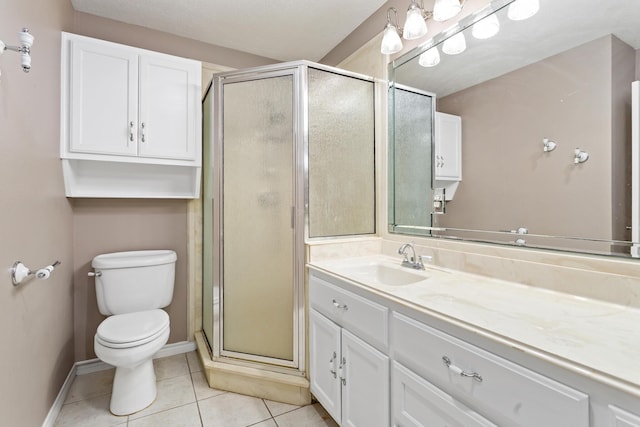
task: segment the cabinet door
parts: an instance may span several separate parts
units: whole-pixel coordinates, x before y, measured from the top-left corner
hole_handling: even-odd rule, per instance
[[[359,427],[385,427],[389,425],[389,358],[385,355],[347,331],[342,329],[342,353],[340,375],[342,382],[342,426]]]
[[[443,180],[453,180],[457,181],[461,180],[461,117],[437,112],[435,118],[435,137],[436,157],[435,178]]]
[[[631,413],[624,410],[613,405],[609,405],[609,427],[640,427],[640,416]]]
[[[135,130],[138,120],[137,114],[138,80],[138,57],[136,52],[129,48],[98,41],[71,40],[70,79],[70,96],[69,117],[70,121],[69,150],[75,152],[115,155],[137,155],[137,138]]]
[[[309,320],[310,390],[321,404],[334,419],[339,421],[341,416],[341,384],[337,374],[340,356],[340,328],[335,324],[313,309],[309,312]]]
[[[392,362],[391,413],[393,426],[416,427],[495,427],[495,425],[461,403],[435,386],[396,362]]]
[[[139,154],[144,157],[165,158],[191,160],[196,158],[197,140],[196,130],[198,124],[196,118],[196,108],[198,108],[198,95],[199,65],[179,58],[171,58],[161,54],[155,55],[150,53],[140,56],[140,114],[139,135],[140,141]]]

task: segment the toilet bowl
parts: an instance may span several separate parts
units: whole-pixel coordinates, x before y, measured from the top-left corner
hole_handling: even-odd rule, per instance
[[[169,317],[165,311],[158,309],[111,316],[101,323],[94,338],[94,349],[97,356],[104,362],[116,367],[110,407],[111,412],[116,415],[124,415],[139,411],[152,403],[156,396],[156,380],[153,364],[152,356],[156,353],[167,343],[170,331],[169,324]]]
[[[171,302],[173,290],[176,256],[174,251],[135,251],[101,255],[94,258],[92,265],[95,270],[97,300],[100,313],[109,316],[98,326],[94,339],[94,349],[97,357],[104,362],[116,368],[113,385],[110,407],[111,412],[116,415],[127,415],[144,409],[154,401],[157,393],[153,357],[167,342],[170,334],[170,316],[160,307],[165,307]]]

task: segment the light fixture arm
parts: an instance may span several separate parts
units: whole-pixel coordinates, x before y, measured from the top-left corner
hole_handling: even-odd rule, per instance
[[[398,33],[400,34],[402,33],[402,29],[403,28],[399,27],[399,22],[397,10],[395,7],[389,7],[387,11],[387,22],[386,27],[393,26],[396,28]],[[393,12],[395,16],[395,25],[392,21],[391,16],[391,12]]]

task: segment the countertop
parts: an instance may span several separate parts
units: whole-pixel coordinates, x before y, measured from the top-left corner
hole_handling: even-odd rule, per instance
[[[551,357],[546,360],[572,364],[583,374],[640,396],[640,370],[637,365],[640,360],[640,309],[571,295],[554,291],[426,265],[426,270],[415,270],[400,266],[401,258],[378,255],[365,257],[310,262],[310,267],[348,280],[384,296],[389,296],[430,313],[437,314],[476,329],[486,330],[486,334]],[[394,286],[385,285],[371,275],[363,273],[361,266],[377,264],[403,273],[415,275],[412,283]]]

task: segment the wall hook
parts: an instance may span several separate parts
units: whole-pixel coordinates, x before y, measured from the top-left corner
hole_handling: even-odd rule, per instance
[[[544,152],[548,152],[552,151],[557,147],[557,143],[556,143],[548,138],[543,138],[543,150]]]
[[[578,164],[586,162],[589,158],[589,153],[579,148],[576,148],[574,152],[575,156],[574,157],[574,165],[578,165]]]

